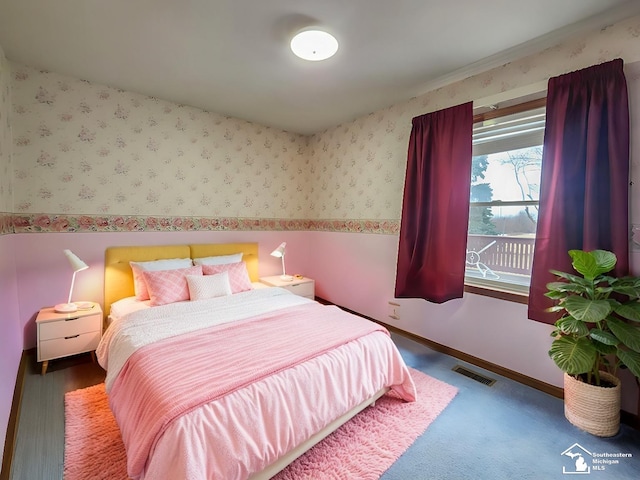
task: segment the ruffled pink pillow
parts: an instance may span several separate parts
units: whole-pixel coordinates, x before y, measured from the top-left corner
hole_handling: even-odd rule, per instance
[[[142,271],[149,294],[151,306],[158,306],[181,301],[185,301],[190,299],[190,295],[186,275],[203,275],[202,266],[194,266],[192,267],[179,269],[156,271]]]
[[[202,265],[202,268],[204,275],[213,275],[228,271],[229,281],[231,287],[232,293],[237,293],[253,289],[246,266],[245,262],[237,262],[237,263],[218,265]]]

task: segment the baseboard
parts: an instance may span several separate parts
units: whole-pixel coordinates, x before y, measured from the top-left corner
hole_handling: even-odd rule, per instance
[[[640,430],[640,415],[635,415],[631,413],[621,409],[621,422],[628,425],[637,430]]]
[[[22,353],[16,378],[12,403],[6,434],[3,453],[2,468],[0,471],[0,480],[9,480],[11,471],[12,462],[16,439],[19,417],[21,406],[25,374],[28,363],[33,355],[32,350],[24,350]]]
[[[564,392],[563,388],[555,386],[479,358],[441,344],[415,334],[377,320],[344,307],[336,305],[346,311],[385,326],[391,332],[401,335],[430,348],[438,352],[443,353],[515,381],[531,387],[558,398],[564,398]],[[621,414],[621,422],[626,424],[636,429],[640,430],[640,415],[635,415],[622,409]],[[325,304],[333,304],[325,299],[316,297],[316,300]]]

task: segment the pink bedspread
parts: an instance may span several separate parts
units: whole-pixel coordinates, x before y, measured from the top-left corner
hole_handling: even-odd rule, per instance
[[[225,396],[252,383],[319,356],[337,347],[377,331],[388,333],[383,327],[345,312],[337,308],[312,303],[284,309],[274,313],[171,338],[141,348],[131,356],[114,383],[110,396],[110,402],[119,424],[127,451],[129,475],[134,478],[140,477],[157,441],[176,419],[202,405]],[[399,393],[407,400],[413,400],[414,394],[411,388],[398,386]],[[258,442],[265,439],[251,439]]]

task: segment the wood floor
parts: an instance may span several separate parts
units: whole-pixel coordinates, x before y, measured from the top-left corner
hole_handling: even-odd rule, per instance
[[[10,480],[61,480],[63,476],[64,434],[64,393],[96,384],[104,381],[105,374],[100,366],[93,362],[90,353],[49,362],[47,374],[42,376],[34,353],[27,356],[28,364],[24,382],[22,403],[10,476]]]

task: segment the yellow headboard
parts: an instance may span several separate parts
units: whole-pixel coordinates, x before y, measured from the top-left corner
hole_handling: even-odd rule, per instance
[[[242,252],[251,281],[256,283],[259,279],[258,266],[258,243],[231,243],[229,244],[204,244],[182,245],[142,246],[118,247],[110,247],[106,249],[105,256],[104,291],[104,309],[105,315],[109,314],[111,304],[120,299],[134,295],[133,275],[129,261],[148,261],[177,258],[196,258],[232,254]]]

